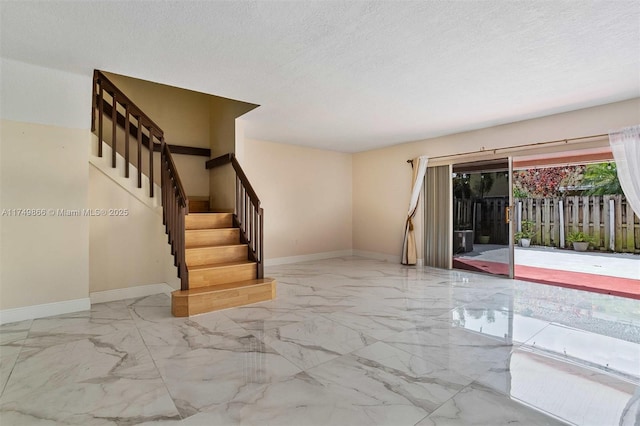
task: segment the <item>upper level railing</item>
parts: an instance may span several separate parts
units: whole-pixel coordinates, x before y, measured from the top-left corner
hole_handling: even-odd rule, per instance
[[[235,205],[234,220],[235,224],[240,230],[242,242],[248,244],[250,257],[257,263],[257,278],[263,278],[264,274],[264,263],[263,244],[264,236],[263,232],[264,214],[263,210],[260,206],[260,201],[256,193],[233,153],[229,153],[210,160],[206,162],[206,168],[211,169],[231,163],[236,175],[236,182]]]
[[[116,168],[118,151],[123,151],[125,177],[129,178],[131,162],[137,167],[138,188],[142,188],[143,160],[143,147],[147,148],[148,161],[145,174],[149,179],[149,196],[154,198],[154,151],[161,151],[161,183],[163,219],[171,246],[183,290],[188,288],[188,273],[185,260],[184,228],[185,216],[188,212],[188,204],[186,194],[180,180],[169,146],[165,143],[163,130],[150,118],[105,75],[96,69],[93,82],[92,131],[96,131],[97,120],[98,156],[103,157],[103,142],[105,142],[105,118],[111,121],[110,143],[112,168]],[[134,136],[137,150],[137,161],[133,162],[130,156],[131,149],[130,136]],[[124,130],[124,141],[118,141],[118,127]]]
[[[155,140],[162,142],[164,135],[162,129],[155,123],[119,89],[101,71],[94,70],[93,98],[92,131],[96,131],[96,111],[98,124],[97,132],[98,140],[98,156],[103,157],[102,143],[104,139],[105,100],[110,100],[111,141],[112,155],[112,167],[115,168],[118,149],[118,110],[124,110],[124,123],[120,123],[124,131],[124,139],[125,177],[129,178],[130,150],[130,134],[136,135],[137,147],[137,158],[138,188],[142,187],[143,166],[142,161],[142,146],[148,147],[148,165],[146,174],[149,179],[149,196],[154,197],[153,162],[153,156]]]

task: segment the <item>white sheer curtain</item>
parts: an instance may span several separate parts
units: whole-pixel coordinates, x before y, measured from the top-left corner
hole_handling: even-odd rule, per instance
[[[425,156],[421,156],[413,159],[413,170],[412,189],[405,229],[402,252],[402,258],[401,263],[405,265],[415,265],[417,262],[417,254],[412,219],[416,212],[420,194],[423,184],[429,158]]]
[[[617,168],[618,176],[622,189],[628,202],[636,214],[640,216],[640,124],[622,129],[618,131],[613,131],[609,133],[609,141]]]

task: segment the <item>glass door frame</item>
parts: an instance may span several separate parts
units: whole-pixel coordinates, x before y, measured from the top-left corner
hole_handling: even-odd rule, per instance
[[[509,191],[507,213],[508,221],[507,219],[509,238],[509,278],[514,279],[515,277],[515,243],[514,239],[515,237],[514,220],[513,220],[515,211],[513,193],[513,180],[514,176],[513,171],[513,157],[508,155],[508,185]]]

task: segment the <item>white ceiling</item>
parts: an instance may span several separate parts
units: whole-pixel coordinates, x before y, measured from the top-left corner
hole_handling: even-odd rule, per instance
[[[48,67],[89,75],[94,68],[262,105],[246,115],[246,136],[279,142],[354,152],[623,100],[640,96],[640,1],[467,1],[371,2],[298,1],[294,2],[249,1],[152,2],[72,1],[1,1],[0,53],[4,57]]]

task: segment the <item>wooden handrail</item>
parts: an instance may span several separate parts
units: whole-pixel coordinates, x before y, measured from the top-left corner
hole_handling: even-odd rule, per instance
[[[143,125],[146,127],[151,127],[162,133],[161,128],[153,120],[143,113],[141,109],[112,82],[105,74],[98,70],[94,70],[94,81],[97,81],[99,85],[112,95],[118,98],[118,102],[124,105],[128,105],[130,114],[143,117],[144,120]]]
[[[236,184],[234,220],[234,226],[240,228],[241,242],[248,245],[250,257],[256,262],[257,268],[257,278],[263,278],[264,274],[264,256],[263,251],[264,231],[264,212],[260,205],[260,201],[256,193],[239,163],[233,153],[229,153],[207,161],[205,167],[208,169],[213,169],[231,163],[236,175]]]
[[[260,201],[255,190],[254,190],[252,186],[233,153],[230,153],[220,156],[206,162],[204,166],[208,169],[212,169],[226,164],[231,163],[237,175],[240,179],[244,187],[245,187],[251,198],[258,208],[260,207]]]
[[[206,169],[211,169],[230,163],[235,156],[233,153],[228,153],[212,159],[208,160],[205,164]]]
[[[252,201],[253,201],[257,208],[260,208],[260,201],[255,191],[249,181],[244,172],[237,161],[234,156],[232,161],[232,165],[236,173],[249,195]]]
[[[162,153],[166,158],[168,169],[172,176],[175,180],[175,186],[177,191],[177,195],[182,207],[188,208],[188,199],[186,193],[182,184],[176,167],[171,153],[169,145],[165,143],[161,146],[163,146]]]

